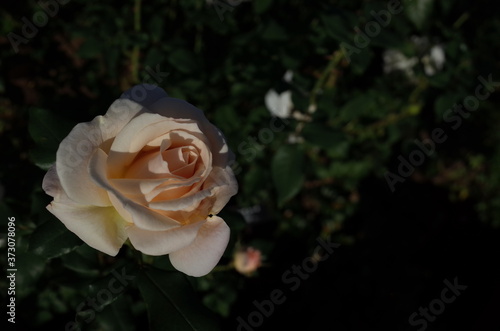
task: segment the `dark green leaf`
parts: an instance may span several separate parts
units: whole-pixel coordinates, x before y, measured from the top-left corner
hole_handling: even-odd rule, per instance
[[[102,50],[104,45],[103,41],[101,39],[93,38],[89,38],[85,40],[85,41],[78,51],[78,53],[82,58],[87,59],[92,58],[100,54],[102,54]]]
[[[262,33],[262,37],[263,39],[272,40],[287,40],[288,38],[286,31],[283,27],[274,21],[270,21],[265,27],[263,32]]]
[[[167,328],[171,330],[175,330],[216,331],[221,330],[214,315],[203,305],[191,286],[185,275],[178,272],[170,272],[153,269],[141,271],[138,280],[139,289],[147,305],[149,320],[149,330],[156,331],[163,331]]]
[[[353,37],[354,37],[353,33],[355,24],[348,19],[344,12],[340,12],[340,13],[320,16],[321,20],[326,28],[326,30],[329,36],[340,42],[344,42],[348,43],[353,46],[355,46]]]
[[[426,24],[429,24],[430,20],[429,19],[433,9],[434,1],[432,0],[417,0],[419,1],[411,0],[405,0],[404,5],[405,13],[410,20],[419,30],[423,30]]]
[[[322,148],[329,149],[333,148],[340,143],[345,141],[345,134],[341,131],[330,128],[318,123],[313,123],[305,125],[303,132],[303,136],[308,143],[315,145]]]
[[[29,153],[30,158],[35,165],[44,170],[47,170],[55,163],[56,159],[56,155],[57,149],[52,149],[37,148],[30,150]]]
[[[133,315],[131,307],[132,303],[129,297],[123,296],[119,296],[115,301],[104,309],[101,313],[97,314],[97,323],[99,326],[99,330],[104,331],[113,331],[117,330],[124,331],[133,331],[137,329],[134,326],[134,322]]]
[[[68,254],[61,257],[61,259],[66,267],[76,272],[81,273],[85,275],[96,276],[99,274],[100,270],[99,264],[97,262],[97,253],[99,252],[85,244],[84,244]]]
[[[363,94],[353,98],[341,108],[340,115],[341,119],[345,121],[349,121],[353,120],[358,119],[364,115],[367,116],[374,115],[372,111],[375,105],[375,100],[372,95]]]
[[[278,149],[272,161],[272,173],[274,184],[278,193],[278,204],[281,205],[288,200],[294,197],[301,189],[304,178],[302,170],[303,157],[303,153],[299,150],[298,145],[285,145]]]
[[[72,125],[63,119],[58,118],[48,111],[40,108],[30,108],[29,127],[29,131],[32,138],[36,142],[36,147],[28,152],[33,163],[45,171],[55,162],[57,150],[61,141],[65,138],[72,128]]]
[[[441,121],[445,113],[448,109],[451,109],[458,99],[458,96],[453,94],[445,94],[441,96],[435,101],[434,107],[436,116],[437,119]]]
[[[60,256],[68,253],[83,243],[76,235],[71,232],[57,219],[52,219],[47,221],[38,227],[31,236],[29,244],[29,250],[34,253],[48,259]]]
[[[95,309],[99,311],[111,304],[120,296],[124,293],[126,289],[135,278],[136,277],[135,273],[131,268],[124,266],[115,267],[107,275],[93,282],[89,286],[88,296],[97,299],[95,303]]]
[[[351,62],[350,64],[354,73],[358,75],[363,75],[370,64],[374,56],[374,52],[370,49],[369,48],[365,48],[359,54],[353,53],[350,57]]]
[[[255,13],[257,14],[261,14],[268,10],[270,7],[273,1],[271,0],[255,0],[257,1],[253,1],[254,9]]]
[[[176,69],[184,73],[190,73],[196,69],[196,59],[192,53],[184,49],[177,49],[171,53],[168,59],[169,63]]]
[[[46,263],[44,259],[39,256],[32,253],[26,252],[19,252],[16,257],[16,265],[17,269],[16,278],[16,293],[19,298],[24,297],[29,294],[36,289],[36,282],[40,277],[45,267]]]
[[[37,108],[30,109],[29,130],[31,136],[37,145],[44,147],[57,149],[60,143],[67,135],[71,129],[72,126],[68,122],[56,117],[50,112],[44,109]]]

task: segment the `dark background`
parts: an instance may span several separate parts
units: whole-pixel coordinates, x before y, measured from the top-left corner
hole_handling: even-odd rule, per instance
[[[417,0],[402,2],[403,12],[391,16],[391,21],[364,48],[356,44],[360,29],[375,21],[371,11],[387,10],[388,1],[320,1],[310,2],[275,0],[245,1],[231,7],[224,1],[112,1],[101,4],[73,0],[59,7],[41,28],[15,51],[10,39],[23,36],[24,16],[30,23],[41,8],[34,0],[0,5],[0,142],[2,149],[0,172],[2,239],[6,238],[7,216],[16,216],[17,316],[18,330],[63,329],[66,323],[75,319],[76,306],[91,293],[89,286],[105,278],[109,271],[122,265],[135,265],[134,253],[126,246],[115,259],[87,248],[43,208],[51,201],[41,190],[41,181],[60,141],[75,124],[104,113],[111,103],[125,90],[145,79],[149,67],[169,74],[157,83],[171,96],[184,99],[204,110],[207,117],[224,132],[239,164],[235,171],[241,189],[220,215],[232,226],[232,240],[218,268],[208,276],[190,280],[196,300],[207,306],[220,321],[222,330],[236,330],[239,316],[246,320],[256,309],[252,301],[268,300],[273,289],[282,290],[286,298],[255,330],[420,330],[408,322],[410,315],[439,298],[447,280],[468,286],[425,330],[500,330],[498,315],[500,308],[500,169],[499,98],[498,87],[455,131],[443,117],[447,110],[474,93],[480,75],[500,82],[500,21],[491,1],[445,1]],[[101,312],[84,330],[131,330],[147,328],[148,309],[135,283]],[[434,128],[442,128],[449,137],[391,193],[385,177],[388,171],[397,174],[400,160],[415,150],[414,140],[429,138]],[[294,109],[301,116],[289,116],[287,126],[268,143],[258,137],[273,118],[264,101],[268,90],[291,91]],[[282,279],[284,273],[313,254],[319,237],[341,244],[294,292]],[[249,277],[232,269],[233,254],[240,246],[258,248],[264,256],[263,266]],[[399,67],[386,71],[388,49],[399,53]],[[57,227],[58,239],[48,238],[38,230],[49,223]],[[165,308],[166,322],[159,330],[192,330],[169,322],[169,307]],[[446,59],[440,67],[430,55],[434,46],[440,47]],[[151,263],[165,272],[171,269],[165,256]],[[245,217],[239,212],[257,206],[262,211]],[[288,69],[294,73],[292,85],[281,79]],[[359,48],[359,54],[345,55],[346,44]],[[425,71],[427,62],[434,63],[432,75]],[[2,296],[7,291],[5,277],[0,283]],[[307,111],[312,102],[318,107],[314,113]]]

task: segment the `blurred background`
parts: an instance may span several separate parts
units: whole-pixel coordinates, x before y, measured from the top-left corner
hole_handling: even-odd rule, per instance
[[[499,330],[500,290],[500,93],[500,19],[489,1],[386,1],[184,0],[131,0],[96,3],[81,0],[13,1],[0,5],[0,133],[2,157],[0,172],[2,270],[7,269],[7,216],[16,218],[16,325],[19,330],[70,330],[68,322],[78,322],[82,330],[165,330],[213,330],[193,327],[188,321],[202,314],[217,322],[219,330]],[[42,178],[55,157],[57,146],[75,124],[105,113],[110,104],[130,87],[143,81],[163,87],[170,96],[184,99],[198,107],[224,133],[237,159],[233,167],[241,189],[220,214],[232,228],[230,243],[218,267],[204,278],[178,277],[165,257],[144,259],[165,275],[166,284],[184,283],[187,287],[172,286],[170,306],[146,297],[134,280],[123,292],[100,301],[93,318],[78,311],[79,305],[106,285],[113,270],[132,265],[134,252],[126,246],[115,259],[89,248],[44,209],[51,199],[41,189]],[[7,295],[8,279],[0,279],[1,296]],[[443,299],[442,292],[454,284]]]

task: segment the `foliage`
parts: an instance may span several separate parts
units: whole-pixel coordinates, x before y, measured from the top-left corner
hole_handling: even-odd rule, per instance
[[[497,247],[500,222],[500,126],[498,83],[492,84],[489,96],[454,127],[449,110],[477,93],[478,77],[500,81],[500,21],[488,1],[478,0],[472,8],[467,1],[402,1],[402,13],[392,14],[385,26],[374,18],[389,7],[389,1],[328,1],[308,2],[277,0],[230,1],[172,0],[91,3],[81,0],[74,0],[58,5],[57,13],[14,53],[8,33],[23,34],[23,16],[32,22],[41,5],[34,1],[5,4],[0,11],[0,133],[4,160],[0,168],[2,199],[0,208],[3,220],[16,216],[18,324],[25,329],[62,328],[70,322],[78,323],[85,330],[135,330],[149,323],[151,330],[201,330],[236,329],[238,316],[244,319],[255,309],[251,302],[265,300],[273,288],[289,288],[281,281],[283,272],[313,253],[319,236],[341,244],[344,251],[319,267],[314,279],[295,292],[286,292],[287,300],[259,329],[286,329],[291,326],[318,330],[322,322],[342,330],[393,325],[400,329],[408,327],[408,316],[439,294],[443,278],[463,274],[472,285],[482,283],[462,266],[463,261],[445,254],[447,248],[474,241],[476,253],[491,259]],[[90,249],[44,209],[51,199],[40,189],[44,172],[54,160],[57,146],[75,124],[102,114],[123,91],[144,80],[159,85],[174,97],[185,99],[206,112],[208,118],[223,131],[237,159],[233,167],[241,189],[221,214],[231,227],[231,242],[218,268],[204,278],[187,278],[174,271],[167,258],[142,256],[127,245],[115,259]],[[264,252],[265,264],[253,277],[238,274],[232,267],[232,257],[238,246],[252,246]],[[77,312],[77,306],[102,290],[124,265],[134,278],[124,289],[95,308]],[[441,128],[447,136],[409,176],[401,176],[400,163],[419,147],[415,142],[432,138],[434,129]],[[263,100],[269,89],[292,92],[293,112],[286,119],[273,119]],[[474,264],[474,258],[465,256],[466,261],[493,283],[499,269]],[[465,303],[454,308],[455,316],[478,316],[480,309]],[[458,328],[461,320],[443,316],[437,329]],[[396,52],[406,65],[387,67],[388,49]],[[440,251],[426,255],[431,262],[417,262],[416,249]],[[441,47],[446,59],[440,66],[432,55]],[[403,178],[390,189],[388,171]],[[469,295],[479,300],[484,289],[480,284]],[[282,78],[288,69],[294,73],[291,82]],[[368,30],[377,21],[379,33]],[[5,279],[0,282],[2,294],[7,286]],[[436,262],[449,257],[444,267]],[[385,307],[395,315],[389,315],[378,307]],[[459,247],[457,253],[472,254]],[[390,274],[391,284],[381,276]],[[353,300],[367,302],[365,307]],[[472,325],[472,317],[463,323]]]

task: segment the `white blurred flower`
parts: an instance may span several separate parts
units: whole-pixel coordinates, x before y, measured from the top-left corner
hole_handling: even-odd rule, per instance
[[[284,75],[283,78],[284,81],[288,83],[291,83],[293,78],[293,71],[289,70],[287,70]]]
[[[429,53],[422,57],[421,61],[422,61],[426,75],[431,76],[442,70],[445,62],[445,55],[443,46],[439,45],[435,45],[430,49]]]
[[[424,68],[424,71],[427,76],[432,76],[443,69],[444,64],[446,61],[444,47],[440,44],[431,45],[429,38],[425,37],[412,36],[411,40],[418,53],[421,54],[420,60],[415,56],[409,58],[400,51],[399,50],[391,49],[386,50],[383,54],[384,65],[383,69],[386,74],[395,71],[399,71],[404,72],[407,77],[411,80],[414,80],[414,72],[413,67],[421,62]]]
[[[409,77],[413,77],[414,73],[412,68],[418,63],[418,58],[414,57],[409,58],[405,56],[402,52],[392,49],[384,51],[383,56],[384,66],[383,71],[387,74],[394,71],[402,71]]]
[[[270,89],[265,96],[265,104],[267,108],[271,113],[274,116],[282,118],[289,118],[293,110],[292,93],[289,89],[279,94],[274,89]],[[291,83],[293,78],[293,73],[291,70],[287,70],[283,77],[283,80],[288,83]]]
[[[287,90],[280,94],[278,94],[274,89],[270,89],[267,93],[265,97],[265,102],[266,106],[273,116],[276,116],[282,118],[287,118],[290,116],[293,106],[291,95],[291,91]]]

